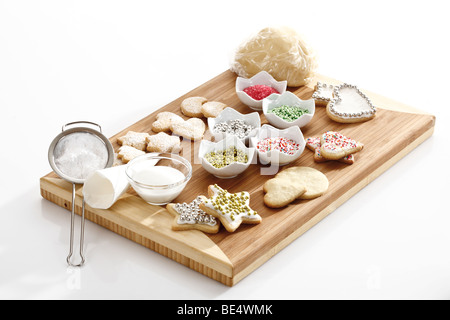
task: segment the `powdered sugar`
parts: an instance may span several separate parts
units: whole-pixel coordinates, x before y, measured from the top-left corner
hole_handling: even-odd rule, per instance
[[[109,156],[108,151],[103,141],[92,134],[83,132],[69,134],[62,138],[55,147],[54,152],[54,161],[57,168],[65,175],[73,179],[85,179],[92,173],[97,170],[105,168],[108,162]]]

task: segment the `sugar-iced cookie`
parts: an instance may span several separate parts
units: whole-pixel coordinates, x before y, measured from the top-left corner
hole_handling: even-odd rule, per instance
[[[314,152],[314,161],[318,163],[329,161],[329,159],[324,158],[321,153],[321,138],[319,137],[310,137],[306,139],[306,147],[310,150]],[[353,153],[342,158],[337,160],[337,161],[348,164],[353,164],[355,160]]]
[[[184,121],[180,123],[176,123],[171,125],[171,131],[175,134],[194,141],[201,140],[203,137],[206,127],[205,123],[201,119],[195,118],[191,118],[190,120]]]
[[[227,105],[221,102],[215,101],[211,101],[204,103],[201,108],[201,110],[204,116],[208,118],[216,118],[227,106]]]
[[[216,218],[208,214],[199,208],[199,205],[203,202],[207,200],[207,198],[203,196],[199,196],[189,204],[185,203],[169,203],[166,207],[169,213],[171,213],[175,217],[172,224],[172,230],[178,231],[189,230],[199,230],[203,232],[210,233],[218,233],[220,224],[216,219]]]
[[[121,160],[123,164],[126,164],[135,158],[142,155],[146,154],[145,152],[137,149],[133,147],[125,145],[125,146],[120,147],[119,150],[117,157]]]
[[[216,185],[209,185],[208,190],[209,198],[199,205],[200,209],[220,220],[228,232],[233,232],[242,224],[257,224],[261,223],[262,219],[257,213],[257,212],[251,209],[249,205],[250,199],[249,193],[244,191],[242,192],[232,194]]]
[[[263,185],[263,189],[266,194],[264,196],[264,202],[268,207],[273,208],[279,208],[284,207],[300,197],[300,196],[306,192],[305,185],[300,181],[295,180],[281,179],[276,177],[265,181],[267,182]]]
[[[275,177],[277,179],[283,179],[287,181],[296,181],[303,184],[307,191],[299,196],[299,199],[313,199],[321,196],[328,190],[329,184],[328,178],[321,172],[313,168],[309,167],[296,166],[285,169],[277,174]]]
[[[374,118],[376,114],[376,108],[368,97],[356,86],[348,84],[342,84],[334,88],[333,94],[333,98],[327,105],[326,111],[328,116],[334,121],[342,123],[354,123],[367,121]]]
[[[179,136],[173,136],[169,135],[164,132],[159,132],[161,133],[147,137],[147,152],[170,153],[179,153],[181,150],[181,142]]]
[[[150,135],[147,133],[129,131],[126,135],[118,138],[118,144],[124,146],[130,146],[142,151],[146,151],[147,144],[146,140]]]
[[[353,154],[362,150],[364,146],[363,144],[345,136],[338,132],[332,131],[326,131],[321,137],[321,146],[320,150],[323,157],[330,160],[337,160],[342,158],[348,155]]]
[[[330,102],[333,97],[334,86],[332,85],[320,82],[317,82],[314,93],[313,93],[312,97],[315,101],[317,106],[325,106]]]
[[[171,112],[162,112],[157,115],[156,120],[152,125],[152,131],[157,132],[155,133],[162,132],[170,132],[170,125],[174,123],[179,123],[184,121],[184,119],[176,114]]]
[[[189,97],[182,101],[181,106],[181,110],[183,114],[189,117],[193,117],[200,118],[204,117],[204,115],[202,111],[202,105],[208,101],[206,98],[202,97]]]

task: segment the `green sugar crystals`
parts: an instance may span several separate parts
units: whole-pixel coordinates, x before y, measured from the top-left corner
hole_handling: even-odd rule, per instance
[[[299,118],[303,115],[309,113],[309,110],[301,108],[296,106],[283,105],[272,109],[268,111],[268,113],[272,113],[276,115],[282,119],[289,122],[293,122]]]
[[[212,165],[216,168],[222,168],[229,165],[234,162],[247,163],[248,157],[246,153],[242,150],[238,149],[234,146],[232,146],[224,150],[216,152],[211,152],[205,155],[205,159]]]

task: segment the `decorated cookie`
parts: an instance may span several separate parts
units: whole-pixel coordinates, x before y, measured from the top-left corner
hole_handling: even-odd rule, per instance
[[[328,131],[321,136],[321,146],[320,150],[323,157],[330,160],[337,160],[354,153],[358,152],[363,149],[364,145],[363,144],[345,136],[338,132],[332,131]]]
[[[334,86],[332,85],[320,82],[317,82],[314,93],[313,93],[312,97],[315,101],[318,106],[325,106],[332,100],[333,96]]]
[[[189,120],[178,123],[172,124],[170,127],[171,131],[175,134],[194,141],[201,140],[207,127],[206,126],[202,119],[194,118],[189,119]]]
[[[143,133],[139,132],[129,131],[126,135],[118,138],[118,144],[124,146],[130,146],[142,151],[146,151],[147,144],[146,140],[150,135],[147,133]]]
[[[320,171],[310,167],[296,166],[285,169],[278,173],[275,177],[277,179],[283,179],[289,181],[293,180],[303,184],[307,191],[299,196],[299,199],[313,199],[321,196],[327,191],[329,186],[329,182],[326,176]]]
[[[181,110],[183,114],[189,117],[193,117],[200,118],[204,117],[204,115],[202,111],[202,105],[208,101],[206,98],[202,97],[189,97],[182,101],[181,106]]]
[[[162,112],[157,115],[156,120],[152,125],[152,131],[157,132],[155,133],[162,132],[170,132],[170,125],[176,123],[180,123],[184,121],[185,120],[176,114],[171,112]]]
[[[117,157],[121,160],[123,164],[126,164],[132,160],[137,157],[145,154],[145,152],[141,150],[139,150],[133,147],[125,145],[125,146],[120,147],[119,150]]]
[[[204,116],[208,118],[216,118],[227,106],[227,105],[221,102],[215,101],[208,101],[202,105],[201,110]]]
[[[321,138],[319,137],[310,137],[306,139],[306,147],[310,150],[314,152],[314,161],[318,163],[325,162],[329,161],[329,159],[324,158],[321,153]],[[337,161],[348,164],[353,164],[355,160],[355,158],[353,154],[349,155],[337,160]]]
[[[221,188],[217,185],[209,185],[208,190],[209,198],[199,205],[199,208],[209,214],[219,219],[228,232],[233,232],[242,224],[257,224],[261,223],[262,219],[257,213],[257,212],[251,209],[249,205],[250,199],[249,193],[244,191],[242,192],[232,194]]]
[[[342,84],[334,88],[333,94],[333,98],[327,105],[326,111],[328,116],[333,120],[342,123],[354,123],[367,121],[375,117],[376,113],[376,108],[368,97],[356,86],[347,84]]]
[[[169,203],[166,208],[175,218],[172,224],[172,230],[178,231],[189,230],[199,230],[208,233],[218,233],[220,225],[216,218],[206,213],[198,207],[203,202],[207,200],[207,198],[203,196],[199,196],[189,204],[185,203]]]
[[[301,181],[278,178],[276,177],[271,179],[267,180],[263,187],[264,192],[266,193],[264,197],[264,202],[268,207],[273,208],[279,208],[284,207],[300,197],[300,196],[306,192],[306,187]]]
[[[181,142],[179,136],[173,136],[169,135],[164,132],[159,132],[161,133],[147,137],[147,152],[170,153],[179,153],[181,150]]]

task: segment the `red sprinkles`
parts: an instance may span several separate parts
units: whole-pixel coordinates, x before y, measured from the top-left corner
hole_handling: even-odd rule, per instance
[[[293,140],[291,139],[287,139],[283,137],[277,137],[275,138],[267,138],[258,142],[257,147],[257,149],[261,152],[268,152],[274,150],[278,150],[278,151],[286,154],[291,155],[295,154],[299,149],[299,144]]]
[[[261,100],[269,96],[274,93],[280,94],[279,93],[276,89],[275,89],[269,86],[263,85],[256,85],[248,87],[242,91],[246,93],[252,98],[256,100]]]
[[[335,151],[339,149],[344,149],[348,148],[349,149],[354,148],[358,145],[356,141],[345,136],[337,132],[331,131],[329,131],[323,134],[323,136],[324,144],[323,142],[322,147],[331,151]]]

